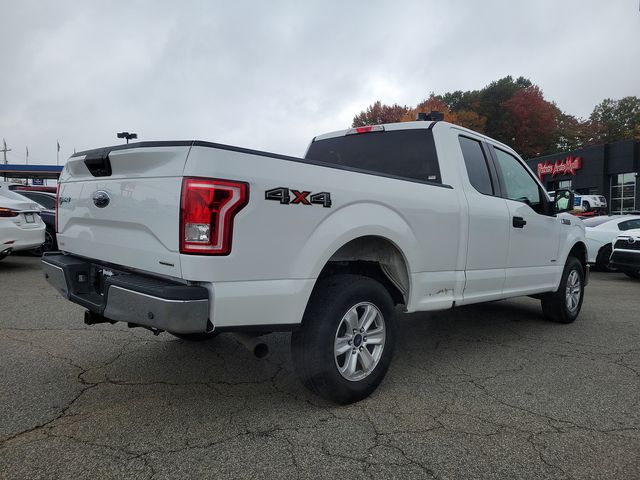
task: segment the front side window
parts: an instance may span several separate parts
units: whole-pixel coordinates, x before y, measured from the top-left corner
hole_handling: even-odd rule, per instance
[[[496,157],[498,166],[501,172],[504,183],[504,194],[508,199],[522,202],[527,204],[539,213],[542,213],[542,204],[539,187],[537,183],[526,169],[514,156],[499,149],[495,148]]]
[[[494,191],[486,158],[482,146],[480,142],[460,135],[459,140],[466,168],[470,182],[475,189],[481,193],[488,195],[493,195]]]

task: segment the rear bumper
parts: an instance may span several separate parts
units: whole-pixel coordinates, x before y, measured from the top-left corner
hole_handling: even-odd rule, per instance
[[[126,322],[135,326],[140,326],[177,333],[199,333],[213,330],[213,326],[209,320],[209,294],[207,288],[182,284],[155,277],[114,270],[108,266],[59,252],[48,252],[43,255],[42,262],[43,271],[46,279],[63,297],[86,308],[93,313],[103,317],[107,320]]]
[[[42,223],[31,228],[21,228],[12,223],[4,222],[8,225],[1,226],[2,230],[0,237],[14,241],[9,245],[0,245],[0,250],[9,247],[14,251],[28,250],[40,246],[45,240],[45,225]]]

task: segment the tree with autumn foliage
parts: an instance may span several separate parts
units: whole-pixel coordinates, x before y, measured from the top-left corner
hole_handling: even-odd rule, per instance
[[[380,101],[376,101],[373,105],[369,106],[365,111],[362,111],[354,117],[352,125],[354,127],[358,127],[368,125],[375,125],[385,123],[389,123],[400,122],[409,109],[405,106],[401,106],[396,104],[390,106],[382,104]]]
[[[448,92],[439,96],[433,92],[413,108],[399,105],[385,105],[378,101],[354,117],[353,127],[415,120],[418,113],[436,111],[443,113],[446,121],[483,133],[514,148],[525,157],[530,157],[577,149],[591,145],[629,139],[640,140],[640,100],[636,97],[625,97],[618,100],[606,99],[595,107],[589,119],[583,120],[560,110],[555,103],[546,100],[541,89],[526,78],[507,76],[491,83],[480,90]]]
[[[407,113],[401,118],[401,121],[415,121],[418,113],[428,113],[434,111],[436,111],[444,114],[444,120],[453,123],[457,123],[457,118],[449,109],[445,102],[439,98],[432,92],[429,97],[421,102],[413,109],[408,109]]]
[[[545,100],[541,90],[534,85],[518,90],[507,100],[501,104],[512,119],[512,129],[513,135],[509,144],[524,157],[531,157],[538,156],[553,149],[554,145],[557,119],[557,108],[551,103]]]

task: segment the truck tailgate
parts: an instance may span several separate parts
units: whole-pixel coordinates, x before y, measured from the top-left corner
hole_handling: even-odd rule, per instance
[[[58,206],[58,243],[61,250],[82,256],[149,272],[181,278],[179,248],[179,218],[182,175],[190,147],[190,141],[172,145],[95,150],[70,158],[60,178]]]

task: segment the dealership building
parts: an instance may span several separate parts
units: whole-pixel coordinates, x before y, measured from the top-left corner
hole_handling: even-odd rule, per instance
[[[640,173],[640,142],[630,140],[593,146],[577,150],[529,159],[525,161],[531,169],[538,175],[548,191],[566,188],[572,189],[579,194],[593,194],[602,195],[606,197],[610,213],[621,213],[627,211],[640,210],[640,189],[638,185]]]

